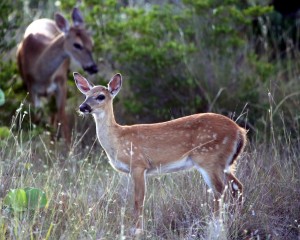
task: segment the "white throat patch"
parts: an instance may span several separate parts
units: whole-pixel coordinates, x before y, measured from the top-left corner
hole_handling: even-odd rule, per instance
[[[103,112],[95,112],[92,114],[96,117],[95,118],[99,119],[103,119],[105,115],[106,114],[102,111]]]

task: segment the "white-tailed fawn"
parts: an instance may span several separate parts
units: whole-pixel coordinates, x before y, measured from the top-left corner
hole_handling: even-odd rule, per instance
[[[146,188],[146,175],[169,173],[195,168],[201,173],[206,183],[213,193],[215,200],[215,211],[218,211],[218,200],[223,193],[226,185],[228,185],[233,196],[241,201],[241,195],[243,191],[243,187],[239,180],[234,176],[235,164],[246,144],[246,130],[227,117],[212,113],[204,113],[192,115],[165,122],[150,124],[140,124],[125,126],[119,125],[115,120],[113,108],[113,100],[122,87],[122,78],[121,74],[114,75],[107,86],[95,86],[78,73],[73,73],[77,87],[85,96],[85,100],[79,107],[81,113],[93,115],[96,125],[96,131],[99,142],[105,151],[112,167],[116,170],[131,175],[134,185],[134,210],[136,222],[136,234],[143,231],[143,210]]]

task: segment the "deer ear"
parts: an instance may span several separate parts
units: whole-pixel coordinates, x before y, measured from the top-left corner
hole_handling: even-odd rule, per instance
[[[78,73],[76,72],[74,72],[73,75],[77,88],[84,94],[85,94],[93,88],[93,86],[88,80]]]
[[[65,33],[65,34],[69,32],[70,26],[69,28],[69,23],[67,19],[65,19],[65,17],[59,13],[56,13],[55,16],[55,20],[56,24],[61,31]]]
[[[75,7],[74,9],[73,7],[72,15],[72,19],[75,27],[76,26],[84,25],[84,20],[81,13],[79,9]]]
[[[117,74],[113,76],[108,84],[108,89],[112,96],[115,97],[118,93],[120,90],[122,86],[122,78],[121,74],[117,73],[119,74]]]

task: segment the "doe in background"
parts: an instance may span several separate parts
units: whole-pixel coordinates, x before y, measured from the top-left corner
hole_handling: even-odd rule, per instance
[[[84,20],[80,11],[74,7],[72,14],[73,26],[71,26],[65,17],[58,13],[55,14],[55,21],[46,18],[36,20],[29,25],[26,30],[22,42],[19,44],[17,52],[17,59],[19,71],[29,93],[32,104],[36,108],[41,108],[41,97],[46,97],[49,103],[50,98],[54,95],[56,106],[56,110],[51,116],[51,125],[56,129],[61,123],[62,133],[69,144],[71,136],[65,109],[67,93],[67,75],[69,68],[71,58],[79,62],[85,71],[91,74],[98,72],[97,66],[93,59],[92,54],[93,43],[85,27]]]

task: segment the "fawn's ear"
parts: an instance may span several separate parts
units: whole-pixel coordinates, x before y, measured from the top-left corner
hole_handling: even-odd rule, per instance
[[[122,78],[121,74],[117,73],[117,74],[113,76],[108,84],[108,89],[112,96],[113,97],[115,97],[118,93],[120,90],[122,86]]]
[[[73,76],[77,87],[83,94],[85,94],[93,88],[93,86],[88,80],[78,73],[77,72],[73,72]]]
[[[55,20],[56,24],[60,30],[66,34],[68,33],[70,28],[68,20],[62,15],[60,13],[56,13],[55,16]]]
[[[74,26],[80,26],[84,25],[84,20],[81,13],[79,9],[75,7],[76,8],[73,8],[72,14],[72,18]]]

